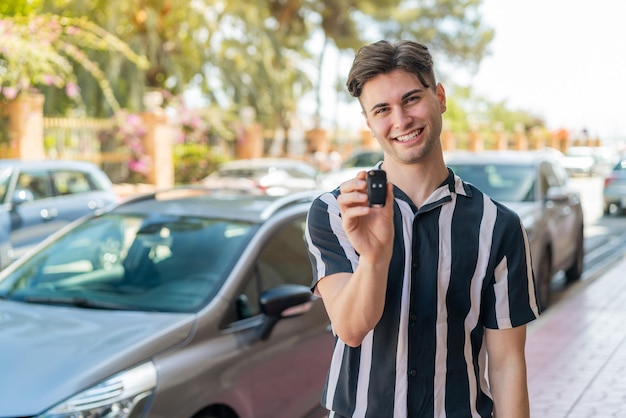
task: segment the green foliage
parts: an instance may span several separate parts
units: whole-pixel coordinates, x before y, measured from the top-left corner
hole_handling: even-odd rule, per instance
[[[183,143],[174,145],[174,162],[175,184],[188,184],[197,183],[212,172],[216,170],[219,165],[228,160],[228,158],[222,154],[214,152],[214,148],[207,144],[191,143]]]
[[[140,67],[145,65],[145,59],[137,55],[121,40],[84,18],[70,18],[53,15],[7,17],[0,20],[0,37],[3,41],[0,51],[0,86],[2,90],[2,97],[7,100],[12,100],[22,91],[52,86],[63,89],[68,97],[79,98],[80,91],[73,64],[79,65],[93,77],[102,91],[112,110],[118,111],[120,107],[114,95],[110,84],[100,67],[88,57],[85,51],[94,50],[101,54],[114,51]]]
[[[35,12],[42,4],[43,0],[3,0],[0,4],[0,16],[14,16],[19,15],[23,16],[31,14]]]
[[[444,118],[447,129],[454,133],[464,133],[475,130],[490,132],[497,128],[508,132],[514,132],[521,125],[527,132],[536,127],[545,127],[545,122],[539,117],[526,110],[518,109],[512,109],[505,101],[499,102],[494,102],[474,93],[470,86],[455,86],[447,90],[447,108]]]

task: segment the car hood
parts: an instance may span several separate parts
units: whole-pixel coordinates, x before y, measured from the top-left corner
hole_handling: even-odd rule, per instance
[[[2,393],[0,407],[0,417],[15,416],[31,416],[42,412],[67,398],[120,371],[145,361],[155,354],[185,341],[194,329],[195,315],[83,309],[68,307],[38,305],[7,301],[0,301],[0,385]]]

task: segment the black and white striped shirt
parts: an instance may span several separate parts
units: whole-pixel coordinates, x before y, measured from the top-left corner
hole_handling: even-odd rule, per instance
[[[485,328],[509,328],[528,323],[539,315],[527,237],[518,215],[506,207],[493,201],[472,185],[464,182],[450,170],[449,178],[418,209],[399,188],[394,187],[394,248],[390,265],[384,313],[380,321],[357,348],[352,348],[336,337],[334,350],[322,403],[330,412],[329,418],[492,417],[493,403],[485,376],[486,368]],[[353,272],[360,259],[342,229],[336,190],[322,195],[313,203],[308,216],[306,236],[316,284],[319,279],[340,272]]]

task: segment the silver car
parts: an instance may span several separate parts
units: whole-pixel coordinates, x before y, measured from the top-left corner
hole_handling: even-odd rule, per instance
[[[447,152],[446,157],[447,165],[464,180],[473,184],[493,199],[506,205],[518,213],[527,231],[530,243],[533,268],[537,284],[538,298],[543,309],[547,308],[550,303],[552,277],[559,271],[563,271],[568,281],[578,280],[583,272],[584,238],[584,225],[583,212],[579,192],[570,186],[568,174],[553,155],[546,151],[485,151],[480,153],[462,152]]]
[[[379,162],[383,160],[384,154],[382,150],[363,150],[354,153],[341,164],[340,168],[336,170],[332,170],[320,175],[320,188],[329,191],[339,186],[344,182],[354,178],[358,172],[372,168]]]
[[[80,217],[90,214],[99,209],[119,202],[119,198],[106,174],[95,165],[87,162],[55,160],[35,161],[26,161],[14,159],[1,159],[0,164],[0,267],[4,267],[51,234]]]
[[[140,418],[275,418],[322,417],[320,401],[333,346],[333,338],[323,304],[311,294],[312,272],[303,236],[306,214],[314,194],[274,198],[266,196],[216,195],[201,189],[181,188],[140,197],[81,221],[54,236],[0,274],[0,417],[71,418],[75,417]]]
[[[301,160],[286,158],[254,158],[234,160],[224,163],[217,170],[206,177],[201,182],[204,187],[220,190],[230,189],[255,194],[264,194],[276,196],[282,196],[292,193],[318,189],[318,171],[315,167]]]
[[[617,214],[626,210],[626,158],[622,158],[613,168],[611,172],[605,177],[603,189],[603,205],[605,214]]]

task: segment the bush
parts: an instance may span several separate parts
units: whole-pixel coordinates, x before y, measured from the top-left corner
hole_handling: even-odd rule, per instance
[[[220,164],[228,160],[228,157],[222,154],[215,153],[212,147],[206,144],[198,143],[179,143],[174,146],[174,162],[175,184],[186,184],[197,183],[212,172],[215,171]]]

